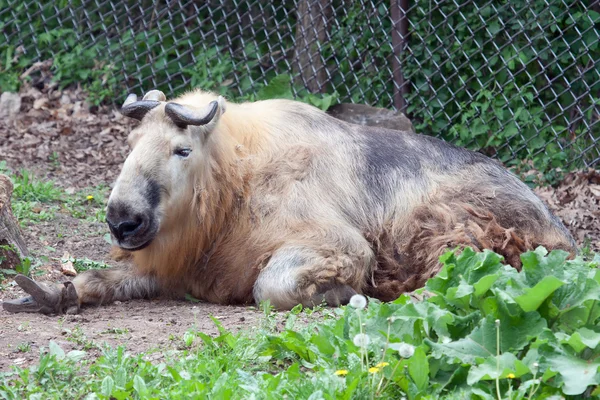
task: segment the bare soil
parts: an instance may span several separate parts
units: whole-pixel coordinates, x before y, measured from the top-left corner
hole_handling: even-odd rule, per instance
[[[95,109],[87,104],[81,91],[61,91],[46,85],[42,90],[30,87],[23,90],[21,111],[15,119],[0,119],[0,161],[4,159],[12,170],[24,168],[34,172],[39,179],[50,179],[66,189],[80,189],[104,183],[110,186],[117,176],[128,151],[126,135],[135,123],[122,117],[112,108]],[[98,348],[89,344],[108,343],[112,345],[125,344],[128,350],[135,353],[176,348],[181,343],[171,338],[180,336],[191,327],[209,334],[216,334],[217,330],[210,316],[218,318],[227,329],[233,330],[260,325],[264,313],[252,307],[231,307],[181,301],[154,300],[150,301],[134,301],[84,309],[80,315],[59,317],[34,314],[10,314],[0,309],[0,371],[9,369],[11,365],[27,366],[38,361],[39,348],[48,346],[49,340],[54,340],[66,350],[87,348],[91,357],[99,354]],[[84,258],[119,265],[108,256],[110,246],[103,237],[109,232],[104,224],[74,218],[64,213],[58,213],[53,221],[28,225],[24,230],[25,238],[34,257],[46,256],[49,261],[36,269],[35,279],[54,282],[68,280],[60,271],[60,258],[66,251],[76,258]],[[586,245],[596,251],[600,251],[600,174],[596,170],[570,174],[558,188],[541,188],[536,190],[571,231],[580,245]],[[24,294],[11,282],[5,282],[0,300],[19,297]],[[162,357],[160,351],[148,356],[158,358]]]

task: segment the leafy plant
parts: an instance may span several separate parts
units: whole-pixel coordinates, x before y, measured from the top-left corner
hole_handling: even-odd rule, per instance
[[[30,258],[26,257],[22,259],[19,258],[20,262],[12,269],[4,268],[0,269],[0,280],[4,280],[5,276],[20,274],[30,276],[32,268],[32,262]],[[12,245],[0,245],[0,266],[2,266],[3,261],[5,261],[7,253],[15,254],[18,258],[19,253],[16,248]]]
[[[39,365],[29,368],[12,367],[14,371],[0,376],[0,395],[11,400],[30,396],[81,398],[95,392],[99,398],[250,398],[343,399],[360,398],[457,399],[462,398],[499,399],[526,399],[572,396],[590,398],[600,393],[600,301],[600,255],[588,262],[581,259],[568,260],[565,252],[539,249],[522,255],[523,267],[521,271],[502,264],[500,256],[491,252],[476,253],[469,249],[448,252],[440,258],[444,266],[438,275],[428,281],[420,302],[405,294],[390,304],[355,296],[349,306],[332,310],[316,321],[298,324],[298,317],[303,311],[299,306],[287,314],[283,331],[270,321],[250,331],[233,334],[213,319],[220,333],[214,338],[192,329],[176,340],[179,350],[163,353],[164,362],[151,363],[144,354],[131,355],[122,348],[104,347],[99,359],[86,361],[74,360],[51,342],[50,353],[41,356]],[[91,345],[79,333],[75,342],[88,349]],[[274,315],[265,304],[265,319],[270,320]]]
[[[80,258],[70,257],[67,259],[61,259],[60,261],[64,263],[68,261],[72,262],[74,267],[77,272],[83,272],[92,269],[103,269],[110,268],[110,265],[103,262],[99,262],[91,260],[87,258]]]

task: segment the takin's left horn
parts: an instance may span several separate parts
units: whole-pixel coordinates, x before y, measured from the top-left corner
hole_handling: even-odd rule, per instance
[[[144,95],[142,100],[143,100],[166,101],[166,97],[165,95],[162,91],[158,90],[152,90],[150,91]]]
[[[189,125],[198,126],[206,125],[212,121],[218,111],[219,105],[219,101],[212,101],[207,106],[200,110],[195,110],[177,103],[168,103],[165,107],[165,112],[177,126],[184,128]]]
[[[121,113],[125,116],[140,120],[151,110],[159,105],[161,101],[153,100],[144,100],[138,101],[136,94],[129,94],[126,99],[121,109]],[[150,91],[147,95],[151,93]]]

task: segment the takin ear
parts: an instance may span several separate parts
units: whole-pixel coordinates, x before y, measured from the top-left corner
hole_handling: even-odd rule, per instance
[[[209,128],[207,125],[214,126],[218,121],[220,117],[225,111],[225,99],[220,95],[217,100],[210,103],[205,107],[201,109],[197,109],[190,106],[186,106],[176,103],[169,102],[165,107],[165,114],[179,127],[184,129],[188,126],[203,126]]]

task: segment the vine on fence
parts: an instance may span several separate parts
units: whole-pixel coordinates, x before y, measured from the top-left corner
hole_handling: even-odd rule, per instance
[[[49,4],[0,0],[0,21],[6,41],[0,44],[0,91],[17,91],[21,83],[20,75],[38,60],[51,60],[53,79],[63,87],[79,84],[96,104],[122,100],[126,86],[155,87],[171,93],[195,87],[213,90],[236,101],[271,96],[296,97],[325,109],[334,99],[390,107],[393,93],[390,2],[334,3],[326,41],[318,44],[328,78],[323,95],[313,95],[298,84],[294,67],[296,10],[298,4],[270,5],[261,1],[239,3],[229,0],[217,7],[173,4],[164,10],[153,3],[126,1],[116,6],[82,0]],[[401,68],[410,89],[406,95],[408,112],[418,132],[433,135],[496,157],[509,165],[525,165],[520,160],[550,175],[556,166],[584,167],[600,160],[598,148],[600,93],[600,35],[595,27],[600,21],[599,12],[575,0],[535,1],[490,1],[481,6],[473,2],[462,8],[454,2],[411,2],[408,14],[410,25],[407,49],[402,52]],[[125,29],[121,27],[125,14],[130,23]],[[35,72],[24,79],[35,80]]]

